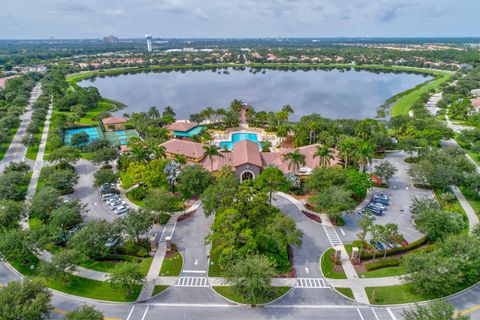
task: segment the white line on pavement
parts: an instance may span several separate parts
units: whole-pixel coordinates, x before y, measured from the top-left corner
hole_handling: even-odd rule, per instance
[[[370,307],[365,305],[365,306],[339,305],[264,305],[263,308],[280,309],[288,309],[292,308],[301,309],[360,309],[370,309]],[[151,303],[147,305],[158,307],[181,307],[204,308],[244,308],[244,305],[220,304],[199,304],[177,303]]]
[[[386,308],[387,312],[388,312],[392,319],[393,320],[397,320],[397,319],[393,313],[390,308]]]
[[[343,229],[341,228],[339,228],[343,236],[345,236],[346,235]]]
[[[128,315],[126,320],[130,320],[130,318],[135,308],[135,304],[131,309]]]
[[[151,306],[147,305],[147,307],[143,315],[141,320],[144,320],[148,311],[149,311],[149,307]]]
[[[206,271],[196,270],[184,270],[181,272],[186,273],[206,273]]]
[[[371,310],[374,315],[376,319],[377,320],[379,320],[377,313],[376,313],[374,308],[371,309]]]
[[[361,319],[362,320],[364,320],[364,318],[360,310],[360,309],[357,308],[357,311]]]

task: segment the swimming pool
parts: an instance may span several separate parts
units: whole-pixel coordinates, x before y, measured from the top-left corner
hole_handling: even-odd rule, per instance
[[[64,132],[64,144],[71,145],[71,140],[74,135],[80,133],[86,133],[89,137],[89,141],[85,144],[89,144],[94,141],[97,140],[103,139],[103,134],[100,128],[96,127],[82,127],[84,128],[66,129]]]
[[[255,142],[256,142],[259,147],[260,150],[261,148],[261,142],[258,141],[257,134],[253,133],[243,133],[239,132],[241,133],[236,133],[232,134],[232,140],[230,141],[221,141],[219,145],[220,149],[225,149],[232,150],[233,148],[233,144],[236,142],[244,140],[249,140]]]
[[[198,125],[200,126],[196,126],[189,130],[185,132],[179,131],[174,131],[174,135],[180,137],[186,137],[190,138],[200,133],[204,128],[204,126]]]

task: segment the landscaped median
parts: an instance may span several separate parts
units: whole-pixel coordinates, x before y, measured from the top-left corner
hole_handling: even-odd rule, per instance
[[[242,304],[249,304],[253,305],[264,304],[271,302],[279,298],[287,293],[291,288],[287,286],[273,287],[269,296],[254,301],[244,298],[241,294],[237,292],[233,286],[212,286],[213,290],[220,295],[231,301]]]
[[[179,276],[182,270],[183,264],[183,258],[181,254],[176,250],[176,246],[171,252],[167,252],[163,261],[163,263],[160,272],[160,276]]]

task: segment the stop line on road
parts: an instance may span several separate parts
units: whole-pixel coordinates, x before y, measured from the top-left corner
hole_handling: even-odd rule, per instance
[[[297,278],[296,281],[295,287],[298,288],[304,288],[321,289],[330,288],[330,287],[323,278]]]
[[[208,281],[207,277],[180,277],[175,285],[175,286],[182,287],[209,287]]]

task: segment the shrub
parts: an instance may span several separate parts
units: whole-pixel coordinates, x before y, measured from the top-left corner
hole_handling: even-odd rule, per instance
[[[148,251],[143,247],[134,243],[133,241],[126,241],[124,245],[119,249],[120,253],[124,254],[133,255],[139,257],[148,257],[149,255]]]
[[[377,262],[370,263],[366,263],[364,266],[367,271],[372,271],[388,267],[400,266],[400,260],[398,259],[382,259],[380,260],[375,261]]]
[[[386,256],[390,256],[395,254],[408,252],[418,248],[422,246],[427,243],[427,237],[422,237],[422,238],[405,246],[396,248],[394,248],[387,250],[386,255]],[[361,255],[361,259],[369,259],[373,258],[373,253],[363,251]]]
[[[171,216],[169,215],[171,214],[163,213],[159,215],[159,222],[162,226],[163,225],[167,224]]]
[[[139,187],[134,189],[129,192],[129,196],[130,196],[135,200],[143,200],[145,197],[147,193],[147,189],[145,188]]]

